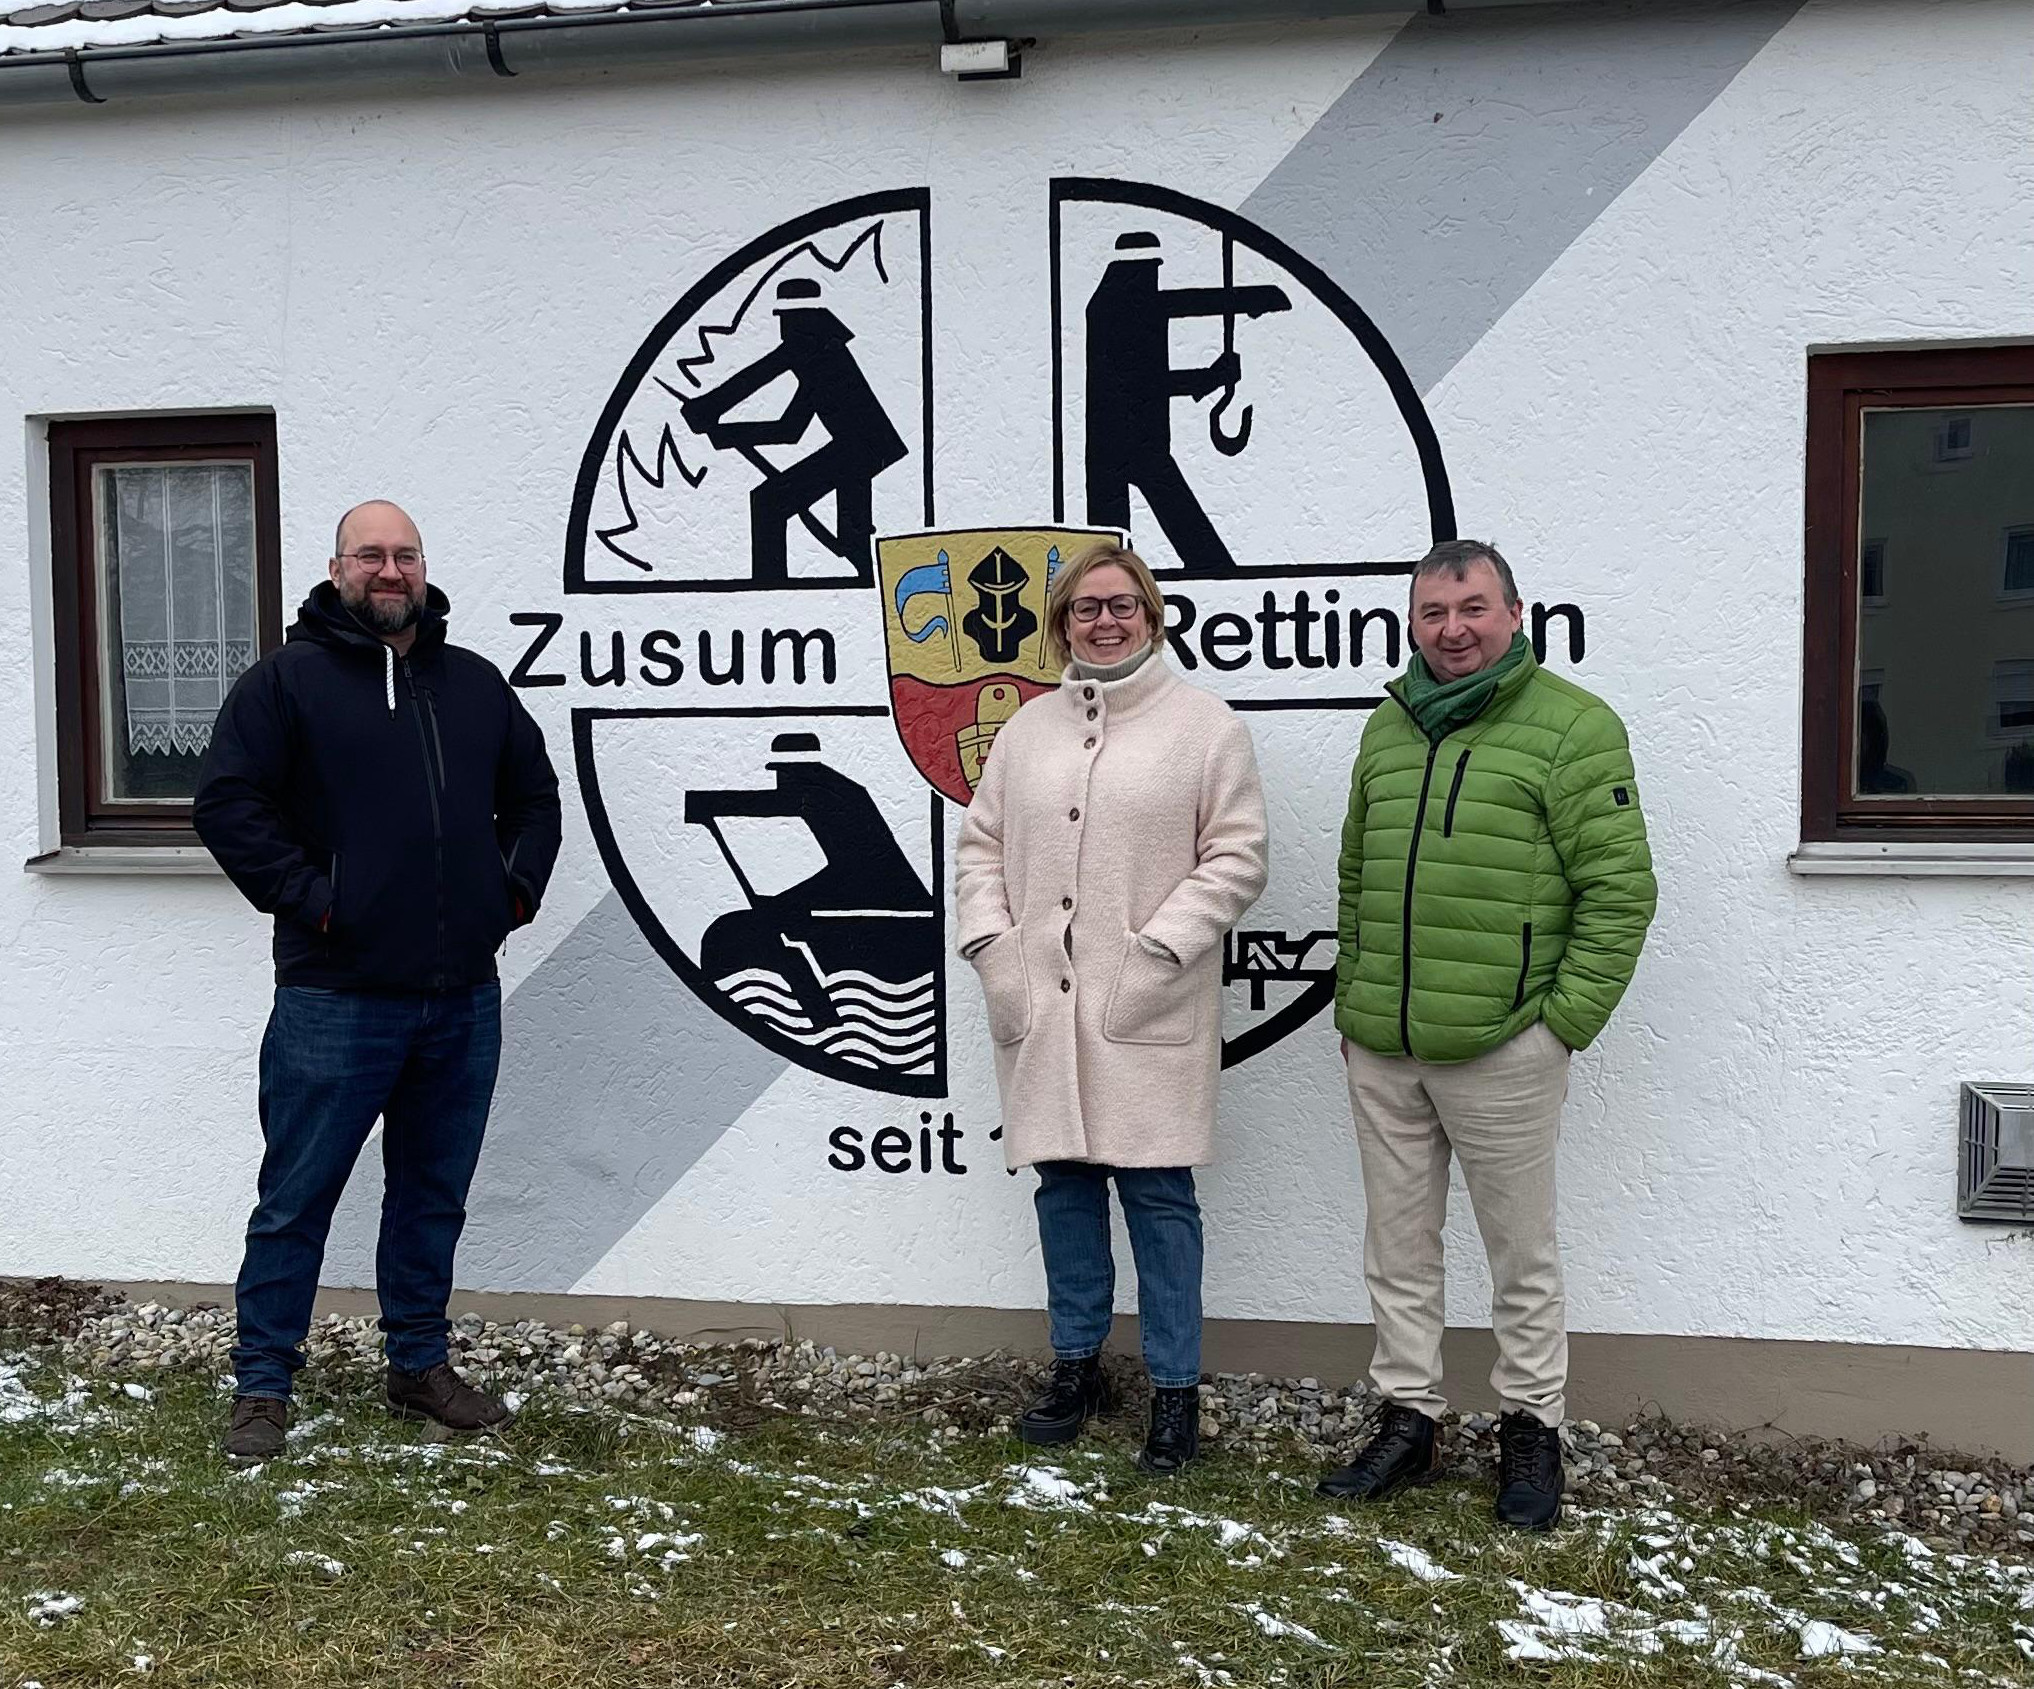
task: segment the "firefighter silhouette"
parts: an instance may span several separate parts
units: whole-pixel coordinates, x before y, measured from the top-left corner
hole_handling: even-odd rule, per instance
[[[794,517],[829,551],[853,566],[857,580],[872,581],[873,480],[907,455],[907,449],[847,346],[854,336],[833,312],[818,303],[820,283],[808,278],[790,278],[776,288],[780,345],[715,386],[681,404],[683,420],[718,449],[737,451],[763,473],[751,496],[751,578],[763,585],[786,582],[788,527]],[[725,415],[787,373],[796,389],[778,418],[760,421],[724,421]],[[826,442],[793,463],[779,466],[762,455],[765,445],[795,445],[815,418],[826,433]],[[835,526],[830,532],[812,512],[829,493],[835,497]]]
[[[973,567],[967,578],[977,595],[977,604],[962,617],[961,630],[971,638],[985,661],[1000,664],[1016,661],[1022,643],[1038,628],[1038,618],[1018,597],[1030,578],[1016,559],[999,545]]]
[[[1224,285],[1216,287],[1159,288],[1159,236],[1146,230],[1120,234],[1114,248],[1125,255],[1110,262],[1086,307],[1086,434],[1087,516],[1091,525],[1129,528],[1131,487],[1137,487],[1188,573],[1232,570],[1236,563],[1172,454],[1171,400],[1222,393],[1209,415],[1211,440],[1226,456],[1240,452],[1248,441],[1250,413],[1246,406],[1233,432],[1225,432],[1222,415],[1234,400],[1242,369],[1234,343],[1235,319],[1290,309],[1290,298],[1278,285],[1233,285],[1233,240],[1223,237]],[[1176,369],[1170,363],[1169,328],[1175,319],[1221,317],[1225,351],[1208,366]]]

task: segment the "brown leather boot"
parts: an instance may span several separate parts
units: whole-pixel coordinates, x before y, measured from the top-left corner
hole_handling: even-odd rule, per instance
[[[456,1433],[471,1433],[499,1427],[513,1417],[503,1402],[467,1384],[449,1364],[441,1363],[420,1374],[406,1372],[392,1365],[387,1368],[386,1401],[397,1417],[428,1419]]]
[[[238,1460],[268,1460],[284,1453],[288,1403],[280,1398],[254,1396],[234,1398],[228,1429],[222,1441],[223,1452],[230,1458]]]

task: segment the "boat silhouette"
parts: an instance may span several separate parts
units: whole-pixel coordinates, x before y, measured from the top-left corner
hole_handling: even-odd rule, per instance
[[[747,1011],[790,1040],[860,1066],[912,1072],[930,1069],[936,1035],[934,990],[941,935],[938,909],[866,787],[820,760],[817,736],[798,732],[773,738],[770,787],[691,791],[686,795],[684,819],[712,834],[749,905],[720,915],[708,926],[701,943],[700,969]],[[782,892],[761,895],[721,827],[730,818],[788,819],[803,824],[824,860],[820,869]]]

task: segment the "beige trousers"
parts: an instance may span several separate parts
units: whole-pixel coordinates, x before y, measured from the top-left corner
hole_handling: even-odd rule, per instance
[[[1463,1064],[1433,1064],[1348,1046],[1347,1074],[1366,1197],[1365,1273],[1377,1333],[1371,1378],[1383,1397],[1437,1418],[1447,1409],[1442,1386],[1442,1343],[1445,1321],[1443,1240],[1451,1151],[1461,1163],[1493,1280],[1492,1325],[1500,1354],[1490,1380],[1506,1411],[1524,1410],[1551,1426],[1564,1419],[1567,1366],[1564,1289],[1556,1232],[1556,1155],[1560,1115],[1567,1093],[1570,1052],[1544,1024],[1537,1023],[1499,1048]]]

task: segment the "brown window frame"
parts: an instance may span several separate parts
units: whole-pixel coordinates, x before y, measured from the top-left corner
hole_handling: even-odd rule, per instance
[[[1852,797],[1857,739],[1857,710],[1862,414],[1869,408],[1933,408],[2034,403],[2034,346],[1817,354],[1808,360],[1801,828],[1803,841],[2034,841],[2034,796],[1876,798],[1866,805]]]
[[[48,437],[60,840],[64,846],[187,847],[198,844],[188,804],[116,804],[101,800],[103,721],[98,649],[100,630],[92,483],[98,466],[126,462],[244,459],[253,466],[257,656],[264,656],[281,644],[281,551],[275,418],[271,412],[176,416],[144,415],[49,423]]]

